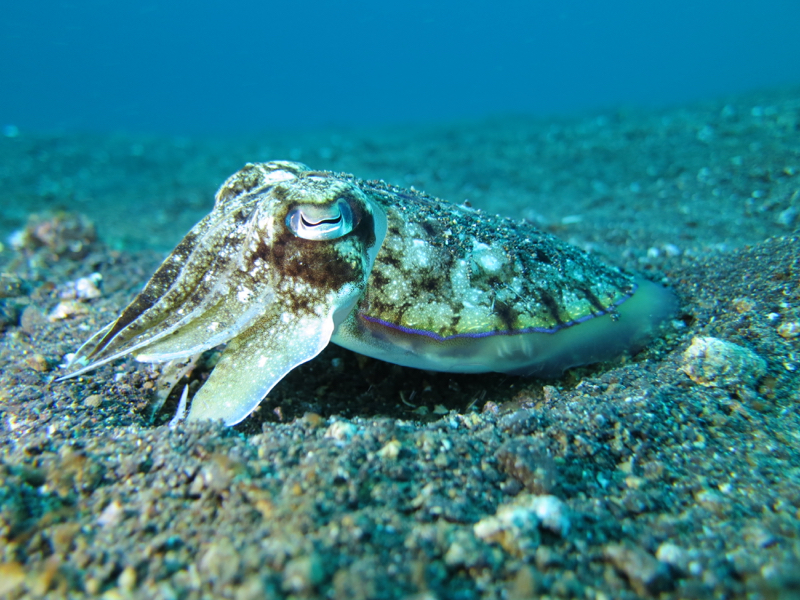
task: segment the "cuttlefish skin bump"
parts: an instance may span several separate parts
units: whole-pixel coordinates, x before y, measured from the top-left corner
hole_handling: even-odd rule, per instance
[[[313,170],[294,161],[248,164],[220,187],[213,210],[185,236],[133,301],[110,323],[79,348],[64,379],[76,376],[130,353],[142,363],[182,360],[227,343],[210,377],[194,396],[188,419],[221,419],[230,426],[246,418],[277,383],[296,366],[317,356],[330,342],[372,357],[409,367],[462,373],[499,372],[553,377],[569,367],[606,360],[640,348],[676,310],[676,297],[668,289],[610,266],[532,226],[377,181],[362,181],[351,175]]]

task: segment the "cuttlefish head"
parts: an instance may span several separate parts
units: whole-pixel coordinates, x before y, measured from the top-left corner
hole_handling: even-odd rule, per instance
[[[386,215],[353,181],[325,172],[315,172],[296,162],[251,163],[228,179],[218,191],[214,210],[191,230],[151,278],[142,291],[115,321],[88,340],[75,355],[73,377],[129,353],[144,362],[161,362],[189,357],[224,343],[228,343],[212,373],[192,401],[188,419],[223,419],[228,426],[244,419],[291,369],[317,355],[328,343],[336,325],[345,318],[363,292],[375,258],[386,232]]]

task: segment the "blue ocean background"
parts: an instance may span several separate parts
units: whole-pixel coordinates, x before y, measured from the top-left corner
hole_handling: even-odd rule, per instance
[[[255,2],[114,2],[105,0],[63,1],[5,2],[0,48],[0,124],[18,131],[119,131],[182,134],[236,134],[302,128],[443,122],[510,114],[551,116],[618,106],[660,106],[800,82],[800,3],[795,0],[680,0],[661,2],[580,0],[550,3],[514,0],[367,2]]]

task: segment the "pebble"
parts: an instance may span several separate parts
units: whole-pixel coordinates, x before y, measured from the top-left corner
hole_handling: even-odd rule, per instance
[[[24,568],[18,562],[8,562],[4,563],[0,563],[0,596],[10,593],[24,582],[26,575]]]
[[[450,567],[460,567],[465,564],[468,556],[468,549],[458,540],[457,540],[451,544],[443,558],[445,563]]]
[[[701,128],[696,135],[697,139],[702,142],[707,144],[712,142],[716,136],[714,128],[707,124]]]
[[[137,579],[137,575],[135,569],[131,566],[127,566],[118,577],[117,582],[119,588],[125,592],[131,592],[136,587]]]
[[[25,357],[25,363],[32,369],[39,372],[46,372],[50,370],[50,365],[46,357],[41,354],[37,353],[33,353]]]
[[[716,514],[721,514],[725,512],[729,505],[729,503],[723,495],[713,490],[704,489],[697,492],[694,497],[699,504],[708,510]]]
[[[498,450],[496,454],[500,470],[508,474],[525,486],[528,492],[536,494],[546,494],[552,490],[557,478],[557,471],[554,461],[545,448],[540,446],[525,436],[520,436],[504,443]]]
[[[542,495],[538,496],[533,496],[529,504],[532,509],[541,522],[541,526],[562,537],[568,534],[570,527],[570,520],[568,514],[568,508],[561,500],[554,496],[550,495]]]
[[[752,388],[766,374],[767,363],[752,350],[718,338],[710,337],[695,337],[688,349],[684,352],[681,370],[694,382],[706,387],[734,388],[743,387]]]
[[[486,551],[489,550],[467,529],[457,529],[448,534],[446,539],[450,540],[450,545],[443,558],[446,565],[450,567],[469,569],[481,568],[487,566],[490,554]]]
[[[39,310],[32,306],[29,306],[24,309],[20,318],[20,324],[23,331],[30,334],[34,334],[47,323],[47,320]]]
[[[47,318],[52,322],[69,318],[80,315],[84,315],[89,313],[89,309],[84,305],[78,301],[74,300],[64,300],[57,305],[49,314]]]
[[[796,321],[788,321],[781,324],[777,329],[777,333],[782,337],[786,339],[792,339],[800,336],[800,322]]]
[[[302,416],[302,421],[311,428],[317,428],[322,426],[324,422],[323,418],[318,413],[312,412],[307,412]]]
[[[739,313],[746,313],[754,310],[756,305],[755,301],[750,298],[744,297],[738,297],[740,298],[735,298],[732,302],[734,309]]]
[[[380,458],[390,460],[396,459],[399,455],[402,448],[401,443],[397,440],[391,440],[382,448],[376,453]]]
[[[510,590],[508,594],[509,600],[526,600],[537,597],[540,593],[542,588],[541,575],[536,572],[536,570],[528,566],[522,566],[515,576]]]
[[[266,587],[260,576],[256,575],[251,575],[237,588],[234,596],[235,600],[263,600],[266,598],[274,597]],[[166,596],[162,592],[162,597]],[[176,594],[174,597],[177,598]]]
[[[75,258],[84,257],[96,238],[94,224],[84,214],[60,212],[47,212],[40,214],[31,214],[24,230],[13,236],[12,245],[19,249],[26,249],[32,251],[44,247],[57,256],[67,255]]]
[[[77,280],[68,282],[59,288],[59,298],[66,300],[85,300],[98,298],[103,295],[99,287],[98,287],[102,280],[102,275],[98,273],[92,273],[90,276],[77,279]]]
[[[767,548],[777,543],[777,539],[770,531],[765,528],[760,526],[756,526],[745,531],[745,539],[754,546],[759,549]]]
[[[99,595],[102,585],[101,581],[94,577],[88,577],[83,581],[85,591],[92,597]]]
[[[494,516],[487,517],[477,522],[472,528],[477,537],[491,543],[498,543],[509,552],[520,556],[534,553],[539,544],[540,536],[539,529],[544,528],[562,536],[568,533],[570,526],[567,506],[555,496],[543,495],[521,494],[509,503],[499,506]]]
[[[335,421],[326,429],[324,436],[326,438],[331,438],[340,441],[349,441],[358,431],[357,427],[351,423],[344,421]]]
[[[96,522],[103,527],[112,527],[119,523],[124,515],[124,511],[122,506],[117,500],[110,502],[98,517]]]
[[[283,582],[282,586],[284,591],[305,594],[312,592],[314,588],[322,582],[324,578],[324,568],[320,558],[313,553],[309,556],[303,556],[292,559],[286,563],[283,575]]]
[[[689,554],[686,550],[679,546],[670,542],[664,542],[659,547],[656,553],[656,558],[660,561],[669,565],[681,573],[686,573],[688,570],[689,559]]]
[[[198,571],[204,579],[215,582],[217,585],[222,586],[229,584],[235,579],[239,570],[240,562],[240,558],[238,553],[231,541],[226,538],[222,538],[211,543],[206,550],[200,559],[198,566]]]
[[[504,506],[499,508],[495,516],[482,519],[473,526],[474,535],[479,538],[489,543],[497,543],[510,553],[519,556],[530,555],[534,553],[540,542],[540,533],[538,529],[539,522],[534,513],[526,509]]]
[[[56,555],[52,555],[44,561],[43,568],[34,574],[30,575],[30,579],[26,578],[26,583],[30,593],[29,597],[42,597],[49,591],[58,575],[61,564],[61,558]]]
[[[103,399],[102,395],[98,394],[91,394],[83,399],[83,405],[91,408],[95,408],[99,407],[102,403]]]
[[[15,275],[6,273],[0,273],[0,299],[5,298],[13,298],[25,295],[26,287],[27,287],[24,281]]]
[[[535,556],[535,562],[538,569],[542,570],[563,564],[563,556],[548,546],[541,546],[536,549]]]
[[[50,542],[56,553],[64,554],[70,550],[77,534],[80,530],[81,526],[78,522],[68,522],[56,525],[52,527],[50,535]]]
[[[625,574],[635,591],[642,596],[647,596],[671,589],[673,585],[672,577],[666,564],[658,560],[642,548],[631,544],[609,544],[604,549],[604,556],[620,571]]]

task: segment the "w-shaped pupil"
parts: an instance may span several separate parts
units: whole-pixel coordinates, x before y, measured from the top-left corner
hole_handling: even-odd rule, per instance
[[[301,212],[301,222],[306,226],[310,227],[314,227],[319,226],[325,224],[334,224],[338,223],[342,221],[342,216],[341,214],[334,218],[328,219],[323,219],[316,222],[312,222],[306,219],[304,215]]]

